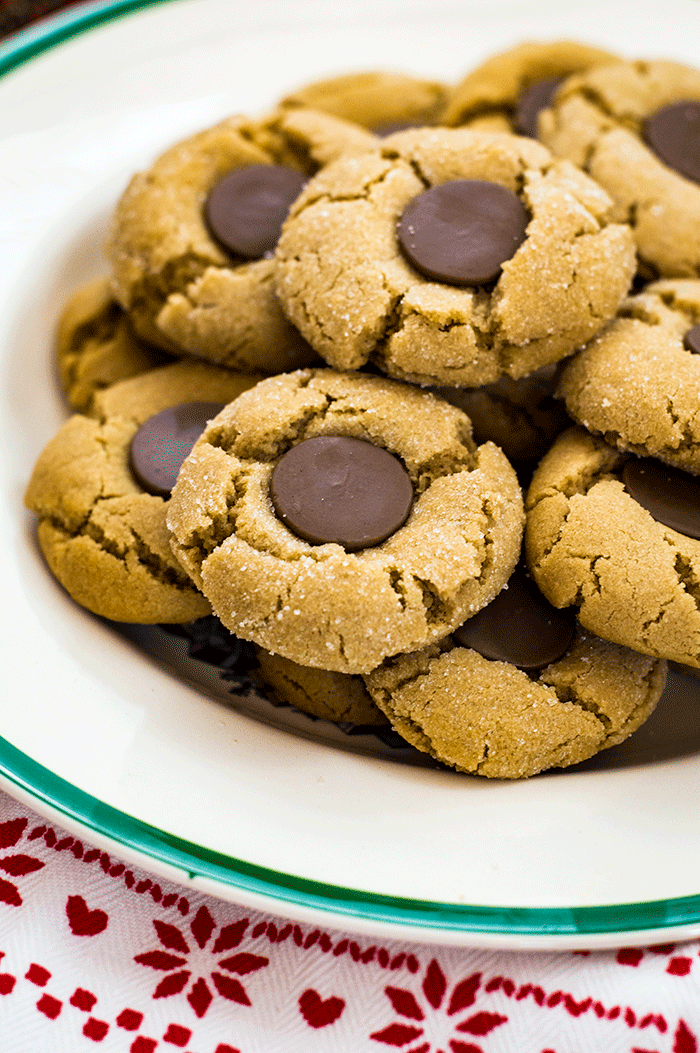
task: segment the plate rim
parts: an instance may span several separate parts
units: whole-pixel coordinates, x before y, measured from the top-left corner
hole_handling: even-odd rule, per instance
[[[576,907],[505,907],[456,904],[396,897],[320,882],[253,864],[196,844],[151,825],[97,799],[46,768],[0,736],[0,771],[5,781],[36,803],[40,814],[42,806],[97,836],[98,840],[115,842],[140,860],[144,858],[178,872],[190,883],[213,883],[230,894],[235,889],[249,902],[274,903],[279,912],[295,907],[305,915],[329,918],[376,931],[376,927],[432,942],[463,942],[459,938],[495,937],[498,943],[504,938],[537,945],[578,947],[589,936],[598,944],[619,945],[612,937],[681,931],[700,924],[700,894],[652,901]]]
[[[384,932],[391,938],[403,937],[436,943],[542,947],[617,946],[617,937],[652,942],[653,935],[687,934],[693,926],[700,935],[700,894],[667,899],[577,907],[504,907],[446,903],[396,897],[328,884],[258,866],[169,834],[101,801],[58,776],[0,736],[0,781],[10,795],[30,801],[35,810],[49,819],[56,814],[69,825],[92,832],[98,840],[121,846],[147,870],[149,862],[177,872],[176,879],[223,893],[233,901],[328,922],[363,932]],[[41,20],[37,25],[13,34],[0,45],[0,78],[67,40],[142,9],[173,4],[180,0],[95,0]]]

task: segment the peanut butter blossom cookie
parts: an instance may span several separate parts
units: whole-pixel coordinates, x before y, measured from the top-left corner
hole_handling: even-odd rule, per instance
[[[476,386],[496,381],[502,374],[517,378],[560,359],[596,334],[614,314],[631,281],[635,266],[634,242],[627,224],[609,223],[610,200],[602,189],[568,162],[555,161],[542,145],[524,137],[437,127],[397,133],[366,153],[340,158],[313,178],[292,207],[277,247],[277,292],[285,312],[319,354],[336,369],[356,369],[369,362],[393,377],[425,384]]]
[[[614,217],[632,224],[644,275],[654,277],[697,277],[700,269],[700,71],[671,61],[628,62],[618,61],[570,78],[558,92],[551,106],[540,115],[539,136],[555,154],[569,158],[604,186],[615,202]]]
[[[693,474],[700,474],[700,280],[666,280],[650,284],[640,293],[625,300],[613,322],[566,365],[561,377],[559,390],[572,417],[588,429],[604,436],[607,442],[642,456],[657,458]]]
[[[553,767],[568,767],[626,739],[652,713],[665,685],[666,663],[602,640],[575,628],[572,615],[552,608],[524,573],[518,570],[494,600],[443,641],[416,652],[392,658],[363,678],[371,696],[399,733],[411,744],[457,770],[494,778],[524,778]]]
[[[275,698],[312,716],[338,723],[373,726],[388,725],[387,718],[372,700],[360,676],[299,665],[277,654],[273,654],[261,648],[255,648],[259,669],[256,674],[267,693],[271,692]]]
[[[506,131],[536,137],[539,112],[547,105],[563,80],[597,65],[615,60],[616,56],[604,50],[569,40],[528,41],[492,56],[475,69],[469,72],[450,94],[441,123],[451,126],[467,126],[483,130]]]
[[[571,428],[560,435],[535,472],[527,496],[526,553],[529,570],[543,593],[557,608],[575,607],[580,625],[601,637],[640,652],[700,668],[700,480],[655,458],[640,458],[618,450],[581,428]]]
[[[285,97],[280,104],[283,108],[310,107],[359,124],[380,136],[410,126],[439,124],[448,95],[448,87],[440,82],[422,79],[405,74],[375,70],[347,74],[314,82],[303,86]]]
[[[78,288],[66,302],[60,314],[56,335],[56,352],[59,377],[66,395],[73,408],[81,412],[89,412],[95,393],[114,383],[145,372],[170,361],[170,356],[140,339],[136,334],[127,315],[111,294],[109,278],[103,277],[90,282]]]
[[[515,473],[500,449],[489,443],[476,448],[467,415],[431,394],[384,378],[326,370],[302,370],[264,381],[235,400],[211,422],[183,466],[170,501],[168,519],[176,555],[222,621],[234,634],[299,664],[346,673],[368,672],[390,654],[410,650],[442,637],[493,598],[509,576],[518,558],[522,527],[521,496]]]
[[[376,139],[360,126],[310,109],[291,109],[259,121],[232,118],[176,144],[159,157],[148,171],[135,175],[116,207],[107,248],[112,268],[114,294],[142,338],[174,354],[187,354],[238,369],[274,373],[312,362],[316,356],[282,314],[274,294],[272,257],[283,219],[306,179],[342,151],[367,147]]]
[[[533,467],[550,446],[556,436],[572,423],[561,398],[555,397],[563,363],[556,363],[542,368],[517,380],[504,376],[495,383],[474,388],[435,388],[436,393],[465,411],[471,419],[476,442],[494,441],[519,470]]]
[[[201,363],[178,362],[116,384],[95,396],[91,416],[76,414],[69,419],[42,452],[36,464],[26,492],[26,505],[38,515],[38,540],[52,573],[75,600],[95,613],[117,621],[149,623],[186,622],[211,613],[208,601],[199,593],[172,554],[165,519],[169,493],[183,459],[210,417],[259,378],[240,375]]]

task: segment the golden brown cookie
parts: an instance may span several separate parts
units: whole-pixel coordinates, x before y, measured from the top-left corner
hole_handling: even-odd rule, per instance
[[[633,239],[626,224],[609,223],[610,201],[606,193],[570,163],[553,160],[548,151],[533,139],[463,129],[432,128],[396,133],[374,150],[337,160],[312,179],[293,206],[278,245],[277,295],[289,316],[320,355],[335,368],[358,369],[369,360],[389,375],[423,384],[477,387],[506,375],[517,378],[562,358],[593,336],[612,317],[629,286],[635,266]],[[420,232],[440,254],[438,276],[466,261],[472,277],[435,277],[436,271],[409,260],[400,238],[411,240],[417,224],[406,217],[413,209],[422,209]],[[443,226],[434,193],[468,195],[458,209],[447,206],[448,229]],[[491,252],[508,256],[493,274]],[[466,212],[468,230],[450,231]],[[509,210],[506,229],[501,222],[501,203]],[[487,219],[484,227],[481,220],[483,196]],[[518,229],[519,242],[511,234],[511,221]]]
[[[492,444],[474,446],[469,420],[462,412],[429,393],[379,377],[322,370],[305,370],[266,380],[242,395],[211,423],[185,463],[171,499],[168,517],[175,554],[208,598],[221,621],[238,636],[300,664],[349,673],[369,671],[390,654],[411,649],[441,637],[490,600],[509,576],[519,554],[522,517],[520,492],[515,473],[502,452]],[[281,482],[300,455],[305,461],[287,491]],[[389,509],[391,519],[379,529],[373,517]],[[383,463],[378,475],[366,465],[369,454]],[[399,497],[404,519],[394,517]],[[312,524],[293,519],[310,513]],[[325,508],[330,522],[318,523]],[[359,472],[353,458],[360,450]]]
[[[265,688],[270,689],[277,698],[312,716],[338,723],[347,723],[357,725],[387,725],[387,719],[371,699],[360,676],[303,666],[260,648],[256,648],[260,677]]]
[[[440,123],[451,126],[468,126],[476,129],[513,132],[526,135],[535,135],[535,115],[556,84],[570,76],[616,59],[615,55],[601,49],[570,40],[527,41],[493,55],[466,75],[451,92]]]
[[[472,648],[461,646],[452,638],[418,652],[390,659],[364,679],[370,694],[398,732],[415,747],[457,770],[493,778],[520,779],[554,767],[568,767],[624,740],[652,714],[665,684],[666,663],[604,641],[579,630],[564,655],[532,676],[511,663],[488,659]]]
[[[700,280],[667,279],[649,285],[640,293],[625,300],[612,323],[566,365],[561,377],[559,391],[571,416],[589,430],[602,435],[608,443],[642,456],[655,457],[693,474],[700,474]]]
[[[187,354],[244,371],[278,372],[309,363],[316,357],[279,309],[272,285],[274,261],[269,257],[245,259],[233,253],[214,237],[203,210],[209,193],[227,175],[259,166],[279,166],[309,176],[345,149],[358,149],[376,141],[361,127],[316,111],[297,109],[279,112],[260,122],[234,117],[174,145],[155,161],[149,170],[135,175],[119,201],[113,219],[107,250],[113,273],[113,291],[142,338],[174,354]]]
[[[114,383],[145,372],[169,361],[171,357],[140,339],[134,331],[125,312],[112,296],[109,277],[101,277],[81,286],[70,296],[59,317],[56,336],[57,365],[61,384],[72,407],[80,412],[89,412],[95,393]]]
[[[538,135],[556,155],[566,157],[580,166],[605,188],[615,203],[614,219],[631,223],[637,244],[641,267],[648,277],[697,277],[700,266],[700,172],[697,143],[700,108],[700,70],[669,61],[630,62],[618,61],[570,78],[558,91],[550,109],[541,112]],[[693,177],[678,170],[675,162],[684,157],[696,159]],[[675,123],[686,111],[690,119],[684,129]],[[665,142],[671,149],[665,158],[658,152]]]
[[[430,125],[439,123],[449,91],[445,84],[404,74],[384,71],[361,71],[313,82],[297,89],[282,100],[280,104],[284,108],[310,107],[359,124],[380,136],[407,126]]]
[[[26,505],[38,515],[38,540],[51,572],[76,601],[93,612],[114,620],[146,623],[190,621],[210,613],[209,602],[197,591],[172,554],[165,520],[167,498],[146,491],[133,472],[130,453],[132,441],[142,424],[169,407],[194,400],[223,405],[255,382],[257,378],[228,372],[206,364],[181,361],[121,382],[95,395],[91,417],[79,413],[71,417],[43,450],[35,466],[26,493]]]
[[[475,388],[436,388],[435,392],[465,411],[472,421],[474,437],[477,442],[493,441],[502,448],[507,457],[519,469],[535,464],[550,446],[556,436],[572,423],[562,400],[555,395],[562,364],[556,363],[542,368],[517,380],[504,376],[494,383]]]
[[[700,667],[700,531],[695,522],[700,504],[697,478],[668,467],[658,460],[640,459],[609,446],[601,439],[576,426],[559,436],[534,473],[526,501],[525,551],[530,572],[544,594],[555,607],[575,606],[581,626],[601,637],[643,653]]]

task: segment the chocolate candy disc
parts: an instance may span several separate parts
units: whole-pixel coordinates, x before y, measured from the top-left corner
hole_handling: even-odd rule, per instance
[[[300,442],[283,455],[273,470],[271,482],[271,498],[278,516],[297,535],[315,544],[338,543],[350,552],[379,544],[401,527],[408,517],[414,496],[410,477],[399,460],[383,448],[362,440],[343,436],[321,436]]]
[[[158,496],[169,497],[183,463],[208,422],[223,409],[223,404],[210,402],[188,402],[169,408],[147,419],[133,437],[130,449],[130,461],[132,470],[139,484],[148,492]]]
[[[558,610],[549,603],[522,569],[518,568],[501,591],[491,603],[461,625],[453,634],[454,639],[462,646],[476,650],[487,659],[511,663],[524,670],[540,669],[561,657],[568,649],[574,636],[575,622],[571,610]]]
[[[535,138],[537,137],[537,122],[540,111],[548,107],[555,91],[562,82],[560,78],[548,78],[536,82],[523,92],[517,102],[513,117],[514,128],[518,134]]]
[[[418,271],[430,278],[456,285],[481,285],[496,279],[504,262],[511,258],[525,238],[529,215],[517,196],[500,184],[476,180],[460,180],[438,185],[418,195],[408,204],[397,225],[397,237],[403,253]]]
[[[700,102],[680,102],[663,107],[648,117],[643,128],[643,134],[646,142],[662,161],[685,177],[696,182],[700,182]]]
[[[630,496],[649,512],[655,520],[689,537],[700,539],[700,478],[651,458],[639,458],[633,457],[625,463],[621,477]]]
[[[683,341],[684,348],[690,352],[696,354],[700,354],[700,325],[695,325],[684,334]]]
[[[291,205],[299,194],[307,178],[300,171],[283,166],[269,165],[254,165],[229,173],[212,188],[205,203],[204,214],[211,233],[222,245],[235,255],[247,259],[259,259],[273,252],[279,239],[282,225],[288,214]]]

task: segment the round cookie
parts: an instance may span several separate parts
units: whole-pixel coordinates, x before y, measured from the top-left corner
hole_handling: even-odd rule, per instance
[[[567,364],[561,376],[559,391],[571,416],[589,430],[602,435],[608,443],[641,456],[655,457],[693,474],[700,474],[700,280],[668,279],[647,286],[642,292],[624,301],[614,321]]]
[[[429,393],[379,377],[322,370],[304,370],[264,381],[238,398],[211,423],[184,464],[170,502],[168,523],[174,535],[173,549],[225,625],[237,635],[300,664],[355,674],[375,668],[388,654],[410,650],[443,636],[496,595],[518,559],[522,521],[521,496],[515,473],[502,452],[492,444],[474,446],[469,420],[462,412]],[[331,439],[345,451],[348,439],[387,455],[408,476],[414,497],[407,520],[384,539],[353,550],[335,541],[311,543],[290,529],[274,509],[275,474],[286,456],[323,439]],[[358,484],[361,497],[341,519],[350,530],[393,491],[380,475],[377,487],[354,475],[350,460],[330,456],[309,462],[325,479],[327,503],[334,512],[344,506],[348,482]],[[297,488],[300,511],[306,511],[308,495],[302,481]],[[324,496],[314,484],[313,499]]]
[[[542,145],[528,138],[458,129],[434,128],[397,133],[363,154],[337,160],[312,179],[291,209],[278,245],[277,292],[286,313],[323,358],[337,369],[357,369],[369,361],[393,377],[428,385],[475,386],[496,381],[503,374],[517,378],[564,357],[593,336],[613,316],[632,279],[635,263],[633,240],[627,225],[608,223],[610,203],[606,193],[568,162],[555,161]],[[453,237],[439,225],[422,225],[424,234],[439,229],[432,248],[455,247],[457,261],[504,247],[507,256],[495,282],[460,285],[428,277],[407,260],[396,229],[409,205],[412,210],[435,191],[460,194],[465,185],[475,222]],[[480,218],[484,183],[490,194],[494,187],[525,216],[524,240],[515,251],[510,228],[502,241],[500,204],[489,202],[485,220]],[[454,221],[459,225],[465,212],[460,208]],[[412,223],[400,232],[410,238]]]
[[[665,685],[666,664],[578,630],[563,656],[529,675],[510,661],[488,659],[471,647],[460,645],[454,636],[415,653],[391,658],[364,679],[371,697],[389,718],[395,730],[415,747],[459,771],[495,778],[522,779],[554,767],[568,767],[627,739],[652,713]]]
[[[261,258],[246,259],[227,248],[215,237],[204,213],[208,196],[223,178],[244,170],[250,175],[263,166],[262,178],[274,170],[308,176],[347,149],[362,149],[377,140],[361,127],[310,109],[282,111],[258,122],[239,118],[228,119],[169,148],[147,171],[135,175],[119,201],[112,221],[107,250],[113,273],[113,291],[141,337],[173,354],[186,354],[245,371],[279,372],[312,362],[316,356],[280,312],[273,290],[274,261],[269,252]],[[234,203],[257,223],[264,224],[263,211],[270,199],[268,187],[262,182],[257,200],[249,187],[247,196]]]
[[[637,242],[640,265],[647,277],[697,277],[700,266],[700,166],[696,163],[700,153],[700,71],[671,61],[635,62],[617,61],[571,78],[559,89],[550,109],[541,112],[538,137],[557,155],[571,159],[601,184],[615,201],[614,219],[630,222]],[[665,159],[647,141],[650,135],[650,120],[666,107],[679,104],[691,119],[673,150],[676,161],[695,158],[694,179],[676,169],[672,156]],[[652,139],[660,147],[658,128]],[[673,131],[669,121],[665,131]]]
[[[369,129],[376,135],[384,135],[408,126],[431,125],[439,123],[448,95],[448,87],[440,82],[421,79],[409,75],[383,71],[362,71],[316,81],[299,88],[284,98],[279,105],[286,108],[309,107],[329,113],[344,120],[353,121]]]
[[[518,380],[506,376],[491,384],[476,388],[435,388],[437,394],[464,410],[471,419],[475,442],[493,441],[501,448],[511,462],[520,470],[536,464],[559,433],[571,424],[563,403],[555,394],[562,364],[556,363],[542,368]]]
[[[595,66],[615,60],[617,56],[598,48],[567,40],[550,41],[527,41],[493,55],[463,78],[451,92],[440,123],[451,126],[468,126],[474,129],[511,132],[536,137],[536,122],[538,113],[558,84],[570,76]]]
[[[260,648],[255,648],[259,666],[259,676],[265,688],[270,689],[278,699],[312,716],[338,723],[373,726],[387,725],[387,719],[374,703],[368,693],[360,676],[303,666]]]
[[[56,354],[59,377],[68,401],[75,410],[89,413],[95,393],[112,384],[155,368],[169,361],[169,356],[137,337],[125,312],[112,296],[109,277],[101,277],[83,285],[74,292],[65,304],[59,317],[56,335]]]
[[[700,531],[697,520],[700,503],[699,480],[655,460],[640,459],[615,449],[582,428],[575,427],[561,433],[534,473],[526,498],[525,549],[529,570],[543,593],[557,607],[575,606],[580,625],[603,638],[644,653],[700,668]]]
[[[172,554],[165,519],[168,499],[145,490],[130,467],[130,446],[140,427],[162,410],[195,400],[218,408],[255,383],[258,378],[231,373],[202,363],[178,362],[118,383],[95,395],[91,417],[77,413],[68,420],[43,450],[34,468],[24,502],[38,517],[38,541],[52,573],[76,601],[95,613],[117,621],[148,623],[186,622],[211,613],[208,601],[197,591]]]

